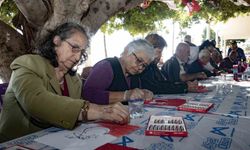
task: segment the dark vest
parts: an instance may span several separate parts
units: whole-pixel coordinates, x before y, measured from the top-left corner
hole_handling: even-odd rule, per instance
[[[123,91],[131,89],[138,88],[140,87],[140,82],[139,77],[135,75],[131,76],[130,77],[130,88],[128,85],[124,75],[123,72],[122,68],[119,61],[117,57],[113,57],[115,58],[108,58],[105,60],[109,61],[112,67],[114,77],[112,82],[109,88],[107,89],[110,91]]]

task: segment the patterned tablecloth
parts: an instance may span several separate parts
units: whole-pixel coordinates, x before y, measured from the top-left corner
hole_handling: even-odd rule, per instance
[[[227,149],[244,150],[250,149],[250,127],[249,129],[250,121],[250,103],[249,99],[250,95],[250,81],[245,81],[237,82],[233,81],[219,82],[217,78],[207,81],[203,81],[202,85],[210,86],[211,91],[207,93],[193,93],[174,95],[158,95],[157,98],[184,98],[190,100],[209,102],[214,103],[214,107],[207,113],[195,113],[180,111],[173,107],[169,108],[155,107],[145,106],[145,113],[143,118],[135,119],[131,120],[130,124],[140,126],[139,129],[127,135],[119,137],[111,143],[135,148],[142,149],[150,149],[154,150],[156,149],[171,150],[175,149],[196,150],[200,149],[217,150]],[[150,115],[182,116],[186,125],[188,133],[188,137],[155,136],[145,136],[144,132]],[[34,139],[60,131],[63,129],[55,128],[54,127],[38,132],[4,143],[0,144],[0,150],[13,145],[22,145],[34,149],[55,149],[55,148],[35,141]]]

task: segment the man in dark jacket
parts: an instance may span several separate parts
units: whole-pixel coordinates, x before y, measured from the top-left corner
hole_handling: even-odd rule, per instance
[[[155,94],[168,94],[185,93],[189,91],[195,92],[197,87],[197,82],[187,82],[189,83],[179,82],[173,83],[166,80],[166,79],[157,66],[159,62],[162,55],[163,48],[167,46],[167,45],[166,41],[160,36],[157,34],[150,34],[145,38],[154,46],[155,50],[155,58],[153,62],[140,74],[142,88],[144,88],[150,90]]]
[[[174,55],[168,60],[163,65],[161,70],[163,75],[167,78],[167,80],[174,83],[179,82],[183,82],[192,81],[198,79],[202,79],[207,78],[207,77],[204,72],[193,73],[189,73],[185,72],[187,71],[186,62],[187,64],[188,60],[190,53],[190,46],[186,43],[179,43],[176,49],[176,51]]]

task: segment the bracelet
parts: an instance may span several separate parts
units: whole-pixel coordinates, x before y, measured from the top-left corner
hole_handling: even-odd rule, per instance
[[[89,101],[84,101],[83,105],[81,109],[82,116],[82,120],[83,122],[88,121],[88,116],[87,115],[89,108],[89,103],[90,105]]]

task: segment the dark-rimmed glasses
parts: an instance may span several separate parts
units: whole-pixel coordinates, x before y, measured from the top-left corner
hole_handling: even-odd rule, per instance
[[[76,46],[70,43],[69,41],[65,40],[64,41],[70,46],[71,46],[72,51],[75,53],[82,52],[86,52],[86,49],[83,48],[82,50],[79,46]]]
[[[86,50],[88,48],[82,49],[78,46],[76,46],[72,44],[68,41],[67,40],[63,40],[71,47],[73,53],[77,53],[81,52],[82,58],[85,62],[86,59],[87,61],[88,55],[86,51]]]
[[[136,54],[133,52],[131,53],[135,56],[136,60],[136,64],[143,67],[144,68],[145,68],[149,65],[145,63],[143,59],[138,58]]]

